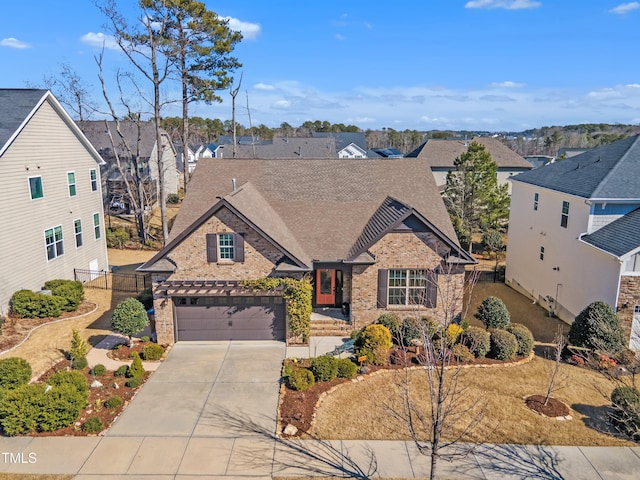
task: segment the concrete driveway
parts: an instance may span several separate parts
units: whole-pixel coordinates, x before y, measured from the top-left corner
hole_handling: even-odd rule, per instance
[[[274,433],[276,428],[280,374],[286,346],[281,342],[192,342],[175,344],[165,361],[152,376],[108,432],[108,437],[136,436],[205,437],[232,437],[258,435],[254,430]]]

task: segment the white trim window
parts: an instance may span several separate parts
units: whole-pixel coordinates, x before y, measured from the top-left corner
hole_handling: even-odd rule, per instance
[[[101,235],[101,231],[100,214],[98,213],[94,213],[93,215],[94,235],[94,236],[96,240],[100,239]]]
[[[533,210],[536,211],[538,210],[539,202],[539,193],[535,191],[534,195]]]
[[[77,248],[81,247],[83,245],[82,226],[81,219],[77,219],[73,221],[75,222],[74,223],[75,242]]]
[[[219,251],[218,260],[229,260],[233,261],[235,258],[235,235],[232,233],[222,233],[218,235],[218,241]]]
[[[52,260],[63,255],[64,253],[62,226],[61,225],[48,229],[44,230],[46,253],[47,251],[47,259]]]
[[[570,203],[567,201],[563,201],[562,203],[561,224],[560,222],[561,227],[566,228],[567,228],[568,223],[569,213]]]
[[[97,170],[95,169],[91,169],[90,172],[90,181],[91,191],[95,193],[98,189],[98,181]]]
[[[43,189],[42,176],[34,176],[28,178],[31,199],[34,200],[39,199],[44,197]]]
[[[429,270],[423,269],[390,269],[388,276],[388,289],[387,304],[390,306],[404,306],[421,305],[431,307],[435,307],[435,286],[432,278],[431,280]]]
[[[69,195],[71,197],[73,197],[77,195],[77,187],[75,175],[75,172],[71,171],[72,172],[67,172],[67,179],[68,183]]]

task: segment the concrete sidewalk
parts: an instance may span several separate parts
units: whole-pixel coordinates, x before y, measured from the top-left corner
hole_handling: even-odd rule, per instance
[[[115,345],[127,342],[127,337],[115,334],[107,336],[97,344],[97,345],[90,349],[86,356],[88,365],[92,367],[98,364],[102,364],[109,370],[115,370],[123,365],[130,365],[132,361],[124,362],[109,358],[107,354]],[[147,361],[143,361],[143,365],[146,371],[154,371],[163,363],[158,361],[151,362]]]

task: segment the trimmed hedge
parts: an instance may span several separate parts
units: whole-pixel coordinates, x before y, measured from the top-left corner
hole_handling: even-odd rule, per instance
[[[24,289],[16,292],[12,295],[10,302],[11,311],[16,315],[22,318],[35,318],[56,317],[61,316],[63,305],[66,305],[66,300],[61,297],[33,292],[33,291]]]
[[[384,326],[388,328],[391,334],[393,339],[398,339],[400,335],[401,331],[402,322],[400,318],[397,314],[393,313],[384,313],[378,317],[376,323]]]
[[[510,315],[506,306],[502,300],[494,296],[489,296],[484,298],[475,315],[476,318],[483,322],[488,329],[492,328],[499,329],[505,329],[510,322]]]
[[[131,388],[135,388],[139,387],[142,383],[142,377],[132,377],[124,384],[128,387]]]
[[[126,376],[130,378],[141,378],[145,373],[145,371],[141,361],[141,359],[138,353],[134,351],[131,355],[133,360],[131,365],[128,370]]]
[[[625,336],[616,313],[613,310],[608,304],[602,301],[597,301],[592,303],[580,312],[571,325],[568,336],[569,342],[573,345],[603,352],[613,356],[625,348]]]
[[[631,386],[617,386],[612,392],[611,397],[612,406],[614,411],[611,415],[611,419],[614,426],[622,433],[636,440],[640,440],[640,390]]]
[[[44,287],[47,290],[51,290],[52,295],[60,297],[64,299],[62,306],[62,311],[75,311],[84,299],[84,290],[82,282],[62,279],[58,279],[45,282]]]
[[[129,366],[127,365],[123,365],[119,367],[118,367],[116,371],[114,372],[114,376],[118,377],[123,377],[127,376],[128,377]]]
[[[316,382],[328,381],[337,377],[338,371],[338,363],[336,358],[328,355],[322,355],[324,356],[316,357],[311,359],[311,371]]]
[[[83,423],[82,428],[83,431],[89,433],[97,433],[101,432],[104,428],[103,424],[99,417],[90,417]]]
[[[106,373],[106,369],[105,365],[101,364],[97,364],[91,368],[89,373],[92,375],[98,376],[102,376]]]
[[[305,368],[299,368],[294,370],[287,378],[288,384],[293,390],[300,391],[305,391],[315,384],[314,374],[309,370]]]
[[[456,360],[463,362],[469,362],[475,359],[474,355],[467,346],[459,343],[452,346],[452,353]]]
[[[145,327],[149,325],[149,319],[144,306],[141,302],[134,298],[127,298],[119,303],[115,308],[112,315],[111,327],[114,332],[123,334],[129,337],[142,331]]]
[[[340,378],[344,378],[351,379],[356,377],[358,370],[358,366],[354,362],[347,358],[341,358],[337,359],[338,367],[337,376]]]
[[[85,376],[81,372],[75,371],[59,371],[54,373],[48,378],[47,383],[52,386],[72,385],[77,391],[86,392],[89,390],[89,385]]]
[[[491,356],[499,360],[505,360],[512,359],[516,355],[518,348],[518,342],[515,335],[505,330],[499,329],[492,329],[490,332],[490,348]]]
[[[88,362],[86,358],[87,357],[81,356],[83,357],[78,357],[73,359],[71,362],[71,368],[74,370],[81,370],[87,367],[88,366]]]
[[[388,328],[379,324],[373,324],[365,327],[359,339],[358,351],[358,355],[366,356],[368,362],[377,365],[383,365],[387,364],[388,360],[389,351],[392,345],[391,338],[391,334]]]
[[[462,334],[461,343],[469,348],[470,352],[477,358],[481,358],[486,356],[490,349],[490,335],[488,331],[482,328],[473,326],[469,326]]]
[[[119,396],[112,396],[105,401],[103,405],[107,408],[112,409],[117,408],[123,405],[123,399]]]
[[[164,349],[161,345],[155,344],[150,344],[143,347],[142,356],[146,360],[157,360],[161,359],[164,353]]]
[[[11,358],[0,359],[0,388],[9,389],[15,389],[21,385],[26,384],[30,381],[32,374],[32,369],[29,363],[24,359],[17,357],[9,357]]]
[[[534,343],[534,339],[533,335],[529,329],[525,326],[518,323],[514,323],[507,326],[506,330],[511,333],[515,336],[518,343],[517,355],[526,356],[530,354],[533,349]]]

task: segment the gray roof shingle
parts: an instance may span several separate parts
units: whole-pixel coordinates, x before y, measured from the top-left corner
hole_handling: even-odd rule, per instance
[[[4,147],[7,142],[47,92],[47,90],[41,89],[0,89],[0,150]]]
[[[522,173],[512,178],[514,180],[589,199],[640,199],[640,135],[620,140],[610,144],[589,150],[579,155],[555,162],[537,169]]]
[[[617,257],[621,257],[626,254],[640,247],[640,208],[638,208],[603,227],[591,234],[582,236],[581,239],[586,242]]]

